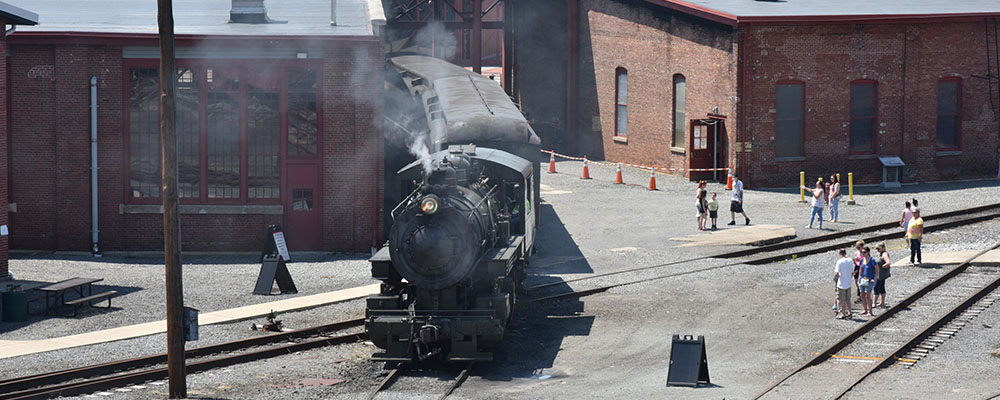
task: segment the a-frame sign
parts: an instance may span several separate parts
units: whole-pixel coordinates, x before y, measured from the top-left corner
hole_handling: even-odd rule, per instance
[[[285,263],[289,260],[288,251],[280,225],[272,225],[268,227],[261,259],[261,269],[253,293],[257,295],[268,295],[272,293],[273,286],[276,280],[281,294],[293,294],[298,292]]]

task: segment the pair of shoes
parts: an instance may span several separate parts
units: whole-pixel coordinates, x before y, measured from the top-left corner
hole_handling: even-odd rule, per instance
[[[749,225],[750,224],[750,220],[748,219],[746,219],[745,224],[745,225]]]
[[[713,225],[711,228],[711,231],[716,231],[717,229],[717,227]]]
[[[736,225],[735,220],[732,221],[726,225],[735,225],[735,223]]]
[[[811,229],[812,229],[812,226],[810,225],[808,226],[807,226],[804,228]]]

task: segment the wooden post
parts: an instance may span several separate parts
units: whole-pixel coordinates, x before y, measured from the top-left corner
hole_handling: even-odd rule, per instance
[[[167,336],[169,398],[175,399],[186,398],[186,379],[184,345],[182,273],[180,255],[180,231],[178,217],[177,146],[175,99],[176,73],[174,43],[174,25],[172,13],[172,0],[158,0],[158,17],[160,45],[160,67],[159,71],[160,95],[161,171],[161,194],[163,206]]]

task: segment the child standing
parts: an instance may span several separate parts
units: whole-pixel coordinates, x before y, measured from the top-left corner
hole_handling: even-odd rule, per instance
[[[713,192],[711,196],[711,200],[708,203],[709,217],[710,215],[712,225],[711,230],[713,231],[717,230],[717,214],[719,206],[717,199],[717,193]]]

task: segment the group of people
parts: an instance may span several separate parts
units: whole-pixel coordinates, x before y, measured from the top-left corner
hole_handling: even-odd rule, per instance
[[[888,308],[885,298],[885,282],[891,275],[891,260],[886,249],[885,243],[879,243],[876,247],[877,254],[873,255],[870,249],[863,240],[858,240],[855,245],[856,251],[853,258],[848,258],[846,249],[840,249],[838,253],[840,257],[836,263],[834,279],[837,291],[837,297],[833,307],[837,314],[837,319],[849,319],[853,317],[851,306],[851,286],[855,288],[863,308],[862,316],[874,316],[874,309],[881,307]]]
[[[718,208],[717,193],[713,192],[709,197],[707,190],[707,182],[703,180],[698,182],[696,194],[696,206],[697,212],[696,217],[699,231],[707,230],[706,226],[709,219],[711,219],[711,226],[710,230],[714,231],[718,229],[717,226]],[[750,220],[743,208],[743,184],[736,175],[733,175],[733,194],[730,206],[731,216],[731,222],[727,225],[736,225],[735,218],[736,213],[741,213],[745,220],[746,225],[750,225]]]
[[[823,210],[825,206],[829,205],[830,209],[830,222],[838,222],[839,214],[839,204],[841,197],[841,185],[836,174],[830,176],[829,181],[825,182],[820,178],[812,189],[805,186],[799,186],[803,190],[811,191],[811,212],[809,224],[807,228],[812,229],[814,220],[819,220],[819,229],[823,230]]]

